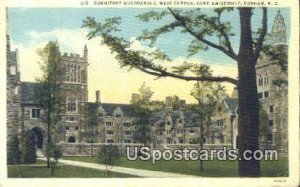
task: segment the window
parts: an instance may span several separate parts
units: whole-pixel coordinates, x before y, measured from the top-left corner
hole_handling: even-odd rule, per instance
[[[177,134],[183,134],[183,130],[177,130]]]
[[[259,77],[258,80],[258,84],[259,86],[263,86],[263,78]]]
[[[264,93],[260,92],[258,94],[259,99],[263,98],[263,94]]]
[[[17,85],[15,88],[15,95],[19,94],[19,87]]]
[[[110,130],[107,130],[106,133],[108,135],[114,135],[114,131]]]
[[[178,122],[179,123],[180,123],[181,125],[182,121],[180,118]]]
[[[269,120],[269,126],[272,127],[273,127],[273,120]]]
[[[171,125],[171,122],[169,121],[167,121],[167,125]]]
[[[68,125],[66,125],[65,128],[65,130],[69,130],[70,129]]]
[[[98,117],[104,117],[104,114],[102,113],[98,113]]]
[[[37,119],[35,118],[40,118],[40,109],[32,109],[31,112],[31,118]]]
[[[269,109],[270,113],[274,112],[273,111],[273,105],[271,105]]]
[[[106,122],[106,127],[114,126],[113,125],[113,123],[111,122]]]
[[[16,67],[15,66],[11,66],[10,69],[10,75],[16,75]]]
[[[183,142],[184,144],[183,139],[179,139],[179,144],[183,144]]]
[[[171,131],[169,130],[167,130],[167,135],[171,134]]]
[[[74,97],[68,97],[67,100],[67,112],[69,112],[76,113],[77,111],[77,99]]]
[[[117,118],[121,118],[121,114],[117,114],[116,117]]]
[[[75,82],[80,82],[80,67],[79,65],[69,64],[68,64],[66,68],[66,81]]]
[[[265,98],[269,97],[269,92],[267,90],[265,93],[264,91],[264,96]]]
[[[124,135],[128,136],[132,134],[132,132],[130,131],[124,131]]]
[[[130,127],[131,125],[131,123],[126,122],[122,125],[125,127]]]
[[[267,136],[267,140],[270,141],[272,141],[272,134],[268,134]]]
[[[125,138],[124,143],[131,143],[131,140],[126,139]]]
[[[110,143],[114,143],[114,140],[110,139],[109,139],[105,142]]]
[[[79,129],[79,127],[77,126],[75,126],[75,131],[78,131]]]
[[[78,122],[78,120],[79,120],[77,116],[66,116],[65,118],[66,122]]]
[[[194,129],[190,129],[189,131],[191,134],[196,132],[195,131]]]

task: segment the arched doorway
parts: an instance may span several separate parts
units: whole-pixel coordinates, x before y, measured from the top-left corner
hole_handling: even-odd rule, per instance
[[[76,141],[75,137],[72,136],[68,138],[68,143],[75,143]]]
[[[39,127],[35,126],[37,127],[33,127],[32,130],[34,134],[35,144],[37,149],[42,149],[43,147],[43,130]]]

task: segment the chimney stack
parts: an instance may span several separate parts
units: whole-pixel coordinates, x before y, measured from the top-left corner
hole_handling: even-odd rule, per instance
[[[173,97],[169,96],[167,97],[166,97],[165,101],[166,109],[172,109],[172,98]]]
[[[135,93],[133,93],[131,99],[131,103],[135,103],[139,101],[139,94]]]
[[[179,103],[180,110],[185,110],[186,106],[186,101],[184,100],[180,100]]]
[[[100,96],[100,91],[98,89],[96,92],[96,103],[99,103],[97,104],[101,103]]]

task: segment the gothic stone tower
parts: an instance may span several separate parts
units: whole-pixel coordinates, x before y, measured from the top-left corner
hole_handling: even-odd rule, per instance
[[[279,80],[288,81],[287,72],[283,71],[279,63],[271,59],[271,57],[265,54],[261,54],[256,66],[257,82],[258,92],[260,103],[263,108],[267,113],[269,118],[269,125],[270,131],[268,135],[264,137],[261,137],[263,142],[270,142],[275,149],[281,150],[286,152],[288,147],[287,137],[288,127],[288,89],[286,84],[279,85],[275,85],[273,81]],[[282,15],[279,10],[275,17],[274,22],[271,33],[272,34],[273,48],[283,47],[287,53],[286,34],[286,28],[284,20]]]
[[[6,9],[6,17],[7,21],[6,30],[6,71],[7,81],[6,85],[7,103],[7,133],[8,137],[13,133],[17,133],[19,136],[21,131],[20,127],[21,119],[20,121],[21,111],[21,104],[20,97],[21,99],[20,92],[21,94],[20,87],[20,75],[18,59],[18,50],[16,49],[15,51],[11,51],[10,46],[9,24],[8,21],[8,13]]]
[[[81,126],[84,122],[84,118],[85,106],[88,100],[87,75],[88,58],[87,60],[88,51],[86,45],[84,48],[84,54],[82,57],[77,54],[72,54],[74,53],[69,54],[65,53],[59,57],[64,66],[65,70],[64,88],[65,92],[65,97],[66,105],[64,113],[62,115],[62,119],[65,125],[65,138],[64,142],[76,143],[80,143],[80,132],[82,128]]]

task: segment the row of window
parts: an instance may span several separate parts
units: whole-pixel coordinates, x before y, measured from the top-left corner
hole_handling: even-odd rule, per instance
[[[107,138],[106,143],[115,143],[114,139],[108,139]],[[133,143],[132,140],[128,139],[126,139],[125,138],[124,143]]]
[[[177,132],[177,134],[183,134],[184,132],[184,130],[180,129],[178,129]],[[157,135],[163,135],[163,131],[157,131],[157,133],[156,131]],[[195,133],[195,130],[194,129],[190,129],[189,132],[191,134]],[[173,132],[171,130],[167,130],[166,133],[168,135],[169,135]]]
[[[105,126],[107,127],[111,127],[115,125],[114,124],[113,122],[105,122]],[[130,127],[131,125],[132,124],[128,122],[124,122],[126,123],[123,123],[123,127]],[[136,127],[135,128],[136,130]]]
[[[70,126],[66,125],[65,128],[66,131],[70,130]],[[79,130],[79,126],[75,126],[74,128],[76,132],[77,131]]]
[[[263,92],[259,92],[258,95],[259,99],[266,98],[270,97],[269,96],[269,92],[267,91]]]
[[[269,77],[266,75],[267,76],[263,77],[260,76],[257,81],[259,82],[257,83],[258,85],[259,86],[269,85]]]
[[[160,125],[160,127],[164,127],[166,125],[171,125],[171,122],[169,121],[165,122],[162,122]],[[180,118],[178,121],[179,125],[180,124],[183,122]]]
[[[81,70],[79,65],[68,64],[66,68],[66,81],[73,82],[78,82],[78,83],[82,81],[80,81],[81,79]]]
[[[114,135],[115,133],[115,131],[113,130],[107,130],[106,133],[106,135]],[[126,136],[128,136],[132,135],[132,131],[125,131],[122,133]]]

